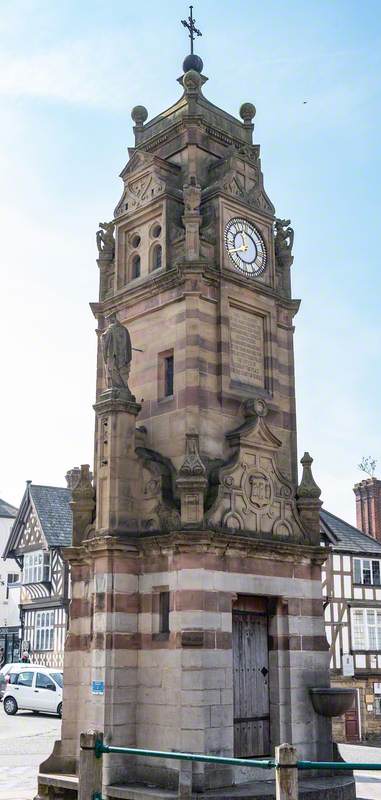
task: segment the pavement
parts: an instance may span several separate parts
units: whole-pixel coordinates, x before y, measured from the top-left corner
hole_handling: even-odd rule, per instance
[[[354,773],[356,784],[356,794],[357,800],[381,800],[381,771],[355,771]],[[353,745],[343,744],[339,746],[340,753],[345,761],[369,763],[381,763],[381,747],[368,746],[364,745]]]
[[[2,704],[0,704],[0,800],[33,800],[37,789],[37,775],[39,764],[50,755],[54,741],[60,738],[61,721],[57,716],[45,714],[35,715],[31,712],[19,712],[14,716],[7,716],[3,710]]]
[[[61,721],[56,716],[44,714],[36,715],[30,712],[19,712],[14,716],[6,716],[0,703],[0,800],[33,800],[36,793],[38,766],[50,754],[55,740],[60,738]],[[369,770],[355,773],[357,800],[381,800],[381,772]],[[381,763],[381,747],[361,745],[338,745],[343,759],[353,762]]]

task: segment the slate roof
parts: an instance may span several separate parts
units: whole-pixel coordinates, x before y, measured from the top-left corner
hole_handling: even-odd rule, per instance
[[[69,506],[71,499],[71,490],[67,488],[54,487],[50,486],[42,486],[30,484],[29,489],[31,498],[33,503],[45,537],[47,541],[48,546],[70,546],[72,539],[72,512]]]
[[[321,530],[327,537],[334,550],[356,553],[359,554],[364,553],[369,555],[374,554],[381,555],[381,543],[338,517],[327,511],[322,509],[320,512]]]
[[[36,485],[29,482],[27,486],[13,525],[2,557],[6,558],[13,557],[25,527],[31,508],[35,511],[41,526],[42,531],[48,547],[63,547],[70,546],[72,541],[72,513],[69,505],[72,495],[70,488]]]
[[[17,508],[14,507],[1,499],[0,500],[0,518],[15,518],[17,515]]]

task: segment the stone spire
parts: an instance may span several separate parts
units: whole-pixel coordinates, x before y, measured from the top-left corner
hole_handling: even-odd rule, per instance
[[[320,500],[321,490],[313,478],[311,467],[313,460],[309,453],[305,452],[300,462],[303,467],[302,479],[297,489],[297,505],[302,523],[306,531],[311,534],[318,544],[320,537],[320,518],[319,514],[322,503]]]

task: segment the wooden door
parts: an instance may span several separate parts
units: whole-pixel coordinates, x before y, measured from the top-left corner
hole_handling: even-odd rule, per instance
[[[270,751],[269,706],[269,676],[267,614],[256,613],[239,610],[233,610],[233,683],[234,705],[234,756],[239,757],[250,757],[268,755]]]
[[[357,702],[357,693],[356,693],[352,707],[345,713],[345,737],[347,742],[354,741],[359,741],[359,727],[358,723]]]

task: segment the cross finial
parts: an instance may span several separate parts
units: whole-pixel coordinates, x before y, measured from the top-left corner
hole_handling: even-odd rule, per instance
[[[190,14],[187,20],[181,20],[183,26],[189,30],[189,37],[191,41],[191,54],[193,54],[193,48],[195,34],[197,36],[202,36],[201,32],[195,25],[195,20],[193,17],[193,7],[194,6],[190,5]]]

